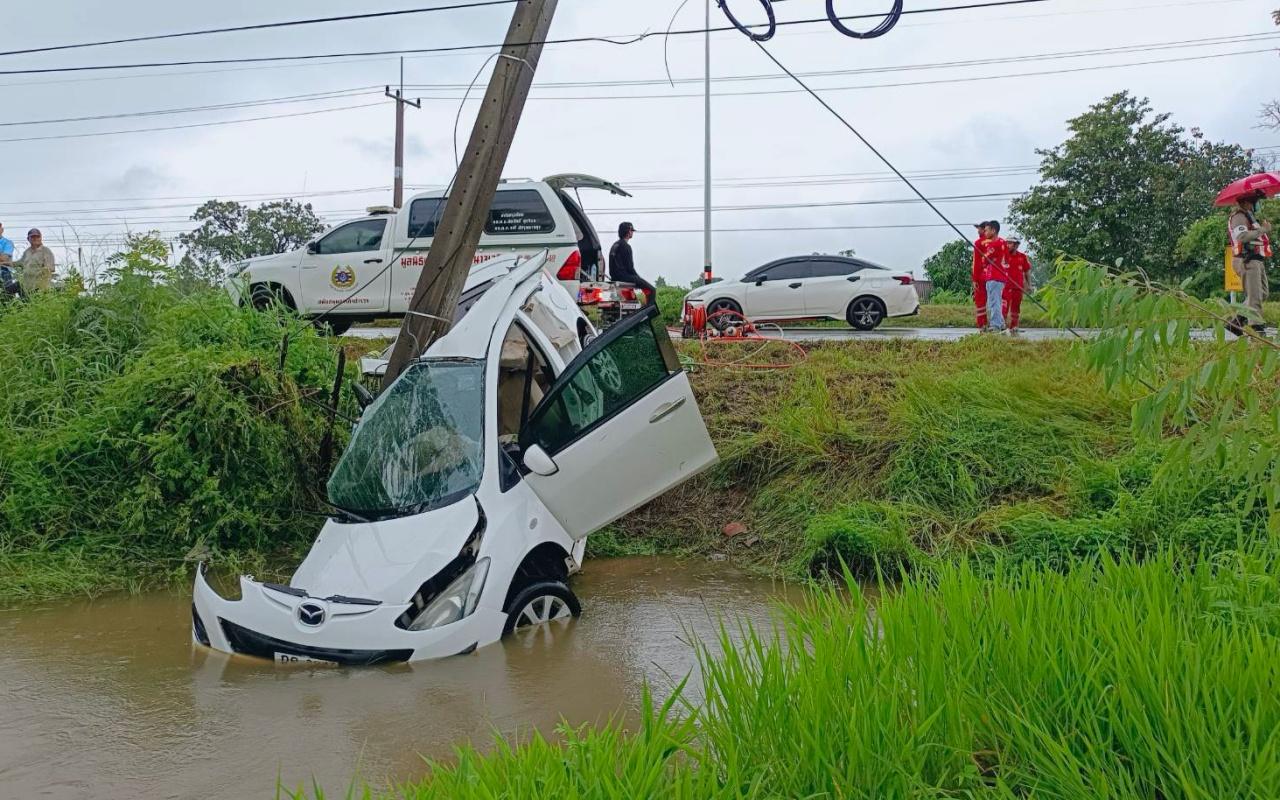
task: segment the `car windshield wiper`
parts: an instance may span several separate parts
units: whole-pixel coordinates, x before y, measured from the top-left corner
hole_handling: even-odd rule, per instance
[[[336,504],[322,497],[321,502],[340,513],[345,518],[344,521],[351,521],[368,524],[372,521],[351,510]]]

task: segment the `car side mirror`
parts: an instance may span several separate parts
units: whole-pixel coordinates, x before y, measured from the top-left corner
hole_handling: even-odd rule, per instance
[[[531,472],[544,477],[555,475],[558,471],[558,467],[550,455],[538,444],[532,444],[524,450],[523,459],[524,466]]]
[[[762,286],[765,281],[767,280],[767,276],[760,276],[756,279],[755,284],[757,287]]]
[[[307,253],[312,254],[318,254],[319,250],[319,245],[318,241],[312,241],[307,243],[306,249]]]

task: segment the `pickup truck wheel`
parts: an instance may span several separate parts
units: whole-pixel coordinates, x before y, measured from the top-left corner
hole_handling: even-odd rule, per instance
[[[512,602],[504,628],[504,634],[509,634],[515,631],[543,625],[558,620],[565,620],[581,616],[581,607],[579,601],[566,584],[558,580],[533,582],[519,593]]]
[[[282,298],[266,284],[257,284],[252,287],[250,297],[250,303],[254,309],[261,310],[265,310],[270,308],[278,302],[283,302]]]

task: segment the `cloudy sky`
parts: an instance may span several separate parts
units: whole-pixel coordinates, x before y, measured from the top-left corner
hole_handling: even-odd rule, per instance
[[[392,56],[16,75],[21,70],[116,64],[434,48],[501,41],[512,7],[499,6],[155,42],[0,56],[0,218],[15,241],[36,224],[63,260],[101,258],[128,229],[176,235],[200,200],[306,197],[331,224],[390,200],[394,109],[381,87],[399,79],[399,60]],[[1034,182],[1035,149],[1060,143],[1068,119],[1112,92],[1127,88],[1209,136],[1254,147],[1280,146],[1280,134],[1255,128],[1255,109],[1275,86],[1280,31],[1269,17],[1278,0],[1046,0],[1000,8],[907,16],[890,34],[873,41],[848,40],[825,23],[782,27],[768,48],[794,72],[827,73],[808,80],[931,197],[973,196],[940,204],[957,223],[1003,216],[1008,199]],[[713,33],[713,70],[714,84],[714,186],[716,272],[730,278],[775,256],[846,249],[897,268],[916,268],[950,233],[919,203],[864,204],[910,197],[872,154],[738,33]],[[674,87],[667,83],[662,35],[627,46],[581,42],[547,47],[506,171],[513,178],[581,171],[619,181],[636,195],[628,200],[592,193],[582,197],[603,237],[627,218],[640,229],[635,246],[641,272],[685,283],[699,274],[702,258],[703,38],[687,34],[665,40]],[[451,0],[278,0],[185,4],[140,0],[108,4],[47,0],[6,16],[4,50],[294,19],[446,4]],[[408,94],[425,98],[421,110],[408,110],[407,183],[419,186],[443,184],[454,169],[453,129],[462,91],[487,58],[483,52],[409,55],[403,65]],[[561,0],[551,38],[663,33],[679,1]],[[822,0],[789,0],[776,6],[779,20],[823,17]],[[690,0],[674,23],[677,30],[702,27],[702,0]],[[851,14],[888,8],[890,0],[841,1],[836,10]],[[743,19],[759,18],[758,0],[730,0]],[[958,0],[907,0],[907,9],[961,4]],[[475,103],[462,109],[459,139],[465,141]],[[195,107],[198,111],[139,115]]]

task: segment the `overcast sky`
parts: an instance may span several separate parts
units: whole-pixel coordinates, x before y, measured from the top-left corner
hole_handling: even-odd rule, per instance
[[[1254,128],[1256,107],[1276,85],[1276,52],[1278,29],[1269,17],[1278,0],[1048,0],[1037,4],[906,17],[894,31],[872,42],[844,38],[825,23],[781,28],[769,47],[794,72],[875,70],[811,78],[811,83],[899,167],[907,172],[966,171],[967,175],[918,183],[931,197],[1018,193],[1034,182],[1035,149],[1056,145],[1066,136],[1066,121],[1113,91],[1129,89],[1212,137],[1257,147],[1280,145],[1280,135]],[[360,215],[364,206],[390,202],[394,110],[380,86],[399,80],[397,57],[342,60],[0,76],[0,220],[16,243],[38,224],[65,264],[77,243],[99,256],[125,229],[175,235],[201,199],[306,195],[329,224]],[[665,83],[663,37],[628,46],[584,42],[546,48],[506,172],[512,178],[584,171],[631,185],[633,200],[584,192],[583,201],[605,241],[624,218],[641,229],[634,243],[640,272],[678,282],[692,281],[701,268],[703,115],[700,81],[703,68],[702,36],[667,40],[674,89]],[[906,186],[879,178],[884,166],[812,98],[796,92],[714,98],[714,201],[717,206],[842,203],[908,198]],[[493,7],[0,58],[0,70],[452,46],[501,41],[512,7]],[[780,255],[852,248],[865,257],[899,268],[915,268],[951,235],[942,227],[872,228],[938,224],[926,207],[917,203],[719,211],[714,215],[716,270],[728,278]],[[179,4],[149,0],[88,4],[78,0],[46,0],[5,16],[4,50],[299,18],[444,4],[445,0],[288,0]],[[442,185],[454,169],[452,135],[460,90],[484,63],[486,52],[407,57],[404,81],[426,99],[421,110],[408,109],[406,179],[410,185]],[[679,1],[561,0],[551,38],[664,32]],[[775,75],[779,72],[744,36],[727,31],[713,35],[713,77]],[[46,124],[12,123],[278,99],[317,93],[344,93],[325,99],[178,114]],[[1191,41],[1193,46],[981,65],[902,70],[886,68]],[[959,223],[1005,215],[1006,197],[940,204]],[[795,90],[785,79],[717,82],[714,93]],[[776,7],[780,20],[822,17],[822,0],[791,0]],[[278,118],[174,130],[23,141],[13,140],[251,119]],[[702,27],[702,1],[689,0],[675,29]],[[889,0],[836,3],[841,14],[887,9]],[[555,87],[536,84],[660,80],[646,85]],[[1097,69],[1093,67],[1224,54],[1225,58]],[[458,139],[465,142],[475,103],[464,107]],[[732,0],[732,9],[752,18],[757,0]],[[1253,35],[1252,39],[1203,44],[1193,40]],[[907,0],[907,9],[954,3]],[[1085,68],[1065,75],[1009,75]]]

